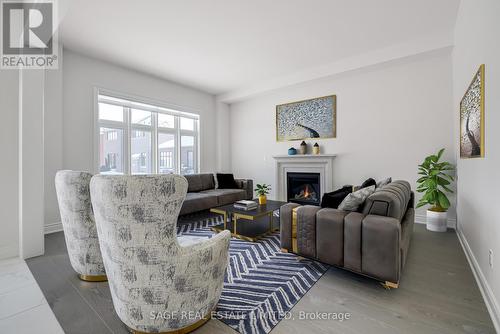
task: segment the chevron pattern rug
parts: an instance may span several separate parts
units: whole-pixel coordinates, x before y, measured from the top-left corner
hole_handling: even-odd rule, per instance
[[[300,258],[293,254],[280,252],[280,246],[279,233],[275,233],[256,242],[250,242],[232,238],[229,249],[230,261],[225,278],[225,282],[221,297],[217,308],[215,317],[242,334],[267,334],[284,318],[291,309],[317,281],[327,271],[327,266],[315,261]],[[205,213],[180,218],[178,228],[178,235],[198,237],[210,237],[214,234],[209,227],[222,223],[222,216]]]

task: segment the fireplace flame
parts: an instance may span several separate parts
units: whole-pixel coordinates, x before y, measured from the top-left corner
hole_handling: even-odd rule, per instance
[[[313,187],[309,184],[304,184],[300,189],[300,191],[294,195],[294,199],[300,199],[312,201],[317,201],[317,195]]]
[[[305,187],[304,196],[305,198],[309,198],[310,197],[309,186],[310,185],[306,185]]]

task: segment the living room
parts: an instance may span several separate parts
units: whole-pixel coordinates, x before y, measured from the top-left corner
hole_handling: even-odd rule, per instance
[[[187,333],[366,333],[491,333],[500,332],[499,213],[494,209],[498,177],[498,88],[500,49],[496,42],[500,4],[492,0],[395,1],[209,1],[46,1],[33,4],[23,1],[2,1],[2,56],[0,100],[3,116],[0,209],[0,332],[85,333]]]

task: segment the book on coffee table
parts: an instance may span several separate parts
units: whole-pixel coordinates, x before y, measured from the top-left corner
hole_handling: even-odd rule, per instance
[[[255,201],[247,200],[241,200],[234,203],[234,207],[238,209],[245,210],[252,210],[257,208],[258,206],[258,205]]]

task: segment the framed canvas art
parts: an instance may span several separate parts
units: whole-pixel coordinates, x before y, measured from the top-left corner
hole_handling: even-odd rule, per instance
[[[276,107],[276,137],[277,141],[284,141],[301,140],[311,138],[336,138],[336,95],[321,97],[278,105]]]
[[[460,103],[460,158],[471,158],[484,157],[485,146],[484,139],[484,92],[485,88],[484,84],[485,70],[485,65],[482,64],[472,80]]]

